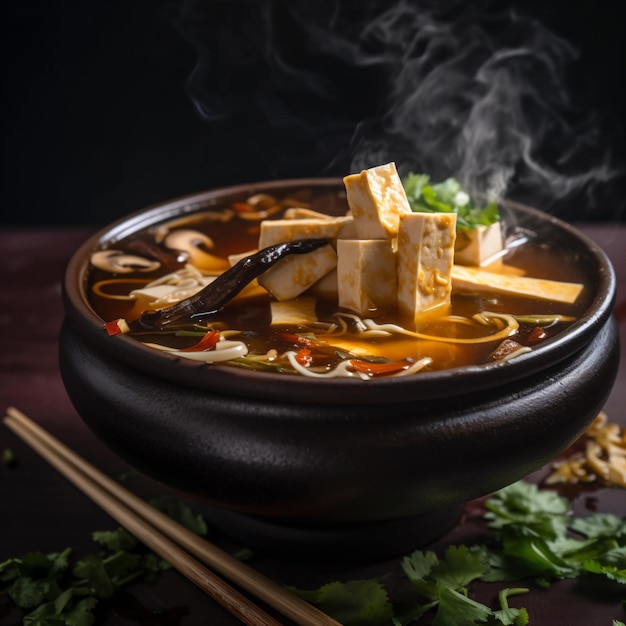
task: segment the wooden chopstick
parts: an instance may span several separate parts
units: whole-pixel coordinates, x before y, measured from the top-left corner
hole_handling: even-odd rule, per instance
[[[182,526],[135,495],[101,472],[17,409],[9,407],[3,422],[76,486],[147,546],[162,557],[245,623],[255,626],[265,624],[280,624],[187,553],[192,554],[212,569],[301,626],[341,626],[338,622],[216,546]]]

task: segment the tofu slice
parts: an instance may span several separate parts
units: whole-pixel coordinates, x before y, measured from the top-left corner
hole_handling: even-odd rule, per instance
[[[583,289],[583,284],[548,280],[544,279],[493,272],[474,267],[466,267],[455,265],[452,271],[452,282],[454,291],[465,291],[474,292],[489,291],[493,293],[505,293],[511,295],[517,295],[570,304],[575,302]]]
[[[347,201],[355,220],[358,239],[392,239],[396,237],[398,228],[399,215],[412,213],[411,208],[394,162],[387,164],[364,170],[359,173],[347,176],[343,179],[347,194]]]
[[[502,252],[504,247],[500,221],[488,226],[481,226],[471,229],[460,229],[457,235],[455,246],[455,263],[460,264],[474,266],[486,265],[492,262]]]
[[[419,315],[436,308],[450,304],[452,283],[451,276],[454,259],[454,249],[456,234],[456,214],[452,213],[417,213],[401,214],[399,223],[397,251],[398,281],[397,304],[400,315],[408,320],[415,321]]]
[[[289,207],[284,213],[284,219],[296,219],[313,218],[327,220],[332,220],[333,216],[304,207]]]
[[[285,242],[311,238],[325,238],[334,241],[340,238],[354,238],[356,231],[353,216],[341,216],[324,219],[318,218],[266,220],[261,223],[259,242],[259,249]]]
[[[257,279],[259,284],[264,288],[277,300],[282,301],[295,299],[337,266],[337,255],[332,245],[329,244],[306,254],[289,256],[281,260],[263,274]]]
[[[337,269],[335,268],[319,280],[310,288],[309,292],[314,296],[322,299],[336,301],[338,300],[338,288]]]
[[[229,265],[232,267],[240,261],[258,252],[258,249],[254,249],[243,252],[229,255],[228,258]]]
[[[386,239],[364,240],[352,240],[342,239],[337,242],[337,276],[338,304],[341,309],[346,309],[361,315],[374,315],[389,307],[395,307],[396,301],[397,278],[396,259],[390,240]]]
[[[316,310],[316,300],[314,297],[306,296],[293,300],[281,301],[271,301],[271,325],[304,325],[313,323],[318,321]]]

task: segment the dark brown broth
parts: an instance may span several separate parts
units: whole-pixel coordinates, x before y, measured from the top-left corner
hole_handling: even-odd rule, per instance
[[[284,338],[286,334],[300,332],[303,328],[270,329],[269,296],[250,298],[235,298],[219,312],[204,321],[221,329],[232,328],[245,331],[245,340],[251,353],[264,354],[272,348],[280,352],[294,348],[294,342]],[[498,342],[464,345],[405,339],[401,340],[372,340],[372,353],[382,353],[390,359],[417,359],[427,355],[435,357],[430,369],[442,369],[488,361]],[[505,258],[505,263],[521,268],[530,276],[585,284],[589,280],[580,261],[566,250],[539,240],[533,240],[510,251]],[[589,303],[585,290],[575,305],[570,305],[514,296],[453,294],[450,314],[467,317],[486,310],[499,313],[540,315],[557,314],[579,317]],[[258,242],[259,222],[240,218],[235,212],[233,218],[227,222],[218,221],[182,226],[205,232],[216,243],[212,253],[225,258],[229,255],[255,249]],[[321,194],[317,196],[304,190],[294,205],[306,205],[313,209],[336,215],[345,213],[348,209],[343,194]],[[90,291],[91,303],[97,313],[106,321],[128,317],[133,305],[99,297]],[[116,277],[124,280],[148,282],[183,267],[184,262],[170,263],[151,273],[134,273]],[[198,338],[168,337],[142,336],[140,340],[158,342],[175,347],[183,347],[194,343]],[[153,241],[149,229],[115,244],[115,249],[128,249],[138,240]],[[320,319],[328,319],[337,309],[336,302],[317,301],[317,311]],[[420,332],[439,335],[449,332],[450,325],[443,327],[435,320],[417,328]],[[111,278],[109,274],[93,268],[88,278],[91,286],[98,281]],[[320,352],[315,363],[332,365],[337,359],[330,347],[328,358]],[[399,323],[394,311],[388,311],[375,319],[381,323]],[[522,325],[514,340],[524,344],[531,329]],[[546,330],[546,339],[561,331],[568,325],[560,324]],[[139,284],[133,283],[131,288],[136,288]]]

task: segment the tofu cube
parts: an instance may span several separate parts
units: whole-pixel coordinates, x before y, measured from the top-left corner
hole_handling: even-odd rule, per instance
[[[335,268],[315,283],[309,290],[310,294],[321,299],[336,301],[338,300],[338,288],[337,269]]]
[[[342,216],[325,219],[315,218],[268,220],[262,221],[259,239],[259,249],[280,243],[304,239],[317,238],[327,238],[333,243],[339,238],[353,238],[356,232],[353,216]]]
[[[304,207],[291,207],[286,209],[284,213],[284,219],[298,219],[313,218],[327,220],[331,220],[334,218],[327,214],[320,212]]]
[[[347,194],[348,205],[355,220],[358,239],[392,239],[396,237],[398,228],[399,215],[411,213],[411,208],[394,162],[384,165],[364,170],[358,174],[349,175],[343,179]]]
[[[499,222],[486,226],[481,226],[471,229],[460,229],[457,235],[455,246],[455,263],[466,265],[477,266],[485,265],[490,263],[503,251],[503,242],[501,226]]]
[[[454,250],[456,231],[456,213],[412,213],[400,216],[398,235],[397,265],[398,269],[398,311],[403,318],[414,321],[419,315],[432,309],[450,304],[452,280],[451,273],[454,260]]]
[[[277,262],[257,279],[259,284],[264,288],[276,299],[280,301],[295,299],[337,266],[337,255],[333,247],[329,244],[306,254],[289,256]]]
[[[389,239],[363,240],[344,240],[337,241],[337,276],[338,304],[340,308],[349,310],[360,315],[374,315],[396,305],[397,273],[396,258]]]
[[[474,267],[465,267],[457,265],[452,270],[453,285],[455,290],[471,293],[489,292],[507,294],[573,304],[584,289],[584,285],[580,283],[573,283],[516,275],[510,272],[493,272]]]
[[[315,323],[318,319],[316,313],[316,298],[304,296],[294,300],[280,301],[271,301],[271,325],[305,325]]]

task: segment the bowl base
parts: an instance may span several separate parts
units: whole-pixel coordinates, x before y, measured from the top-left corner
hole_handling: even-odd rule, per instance
[[[334,560],[353,561],[366,560],[370,562],[406,555],[443,535],[458,522],[464,504],[456,504],[431,512],[405,518],[354,524],[307,526],[287,523],[210,507],[203,511],[207,521],[230,538],[245,547],[290,560],[308,560],[327,559],[330,555]]]

